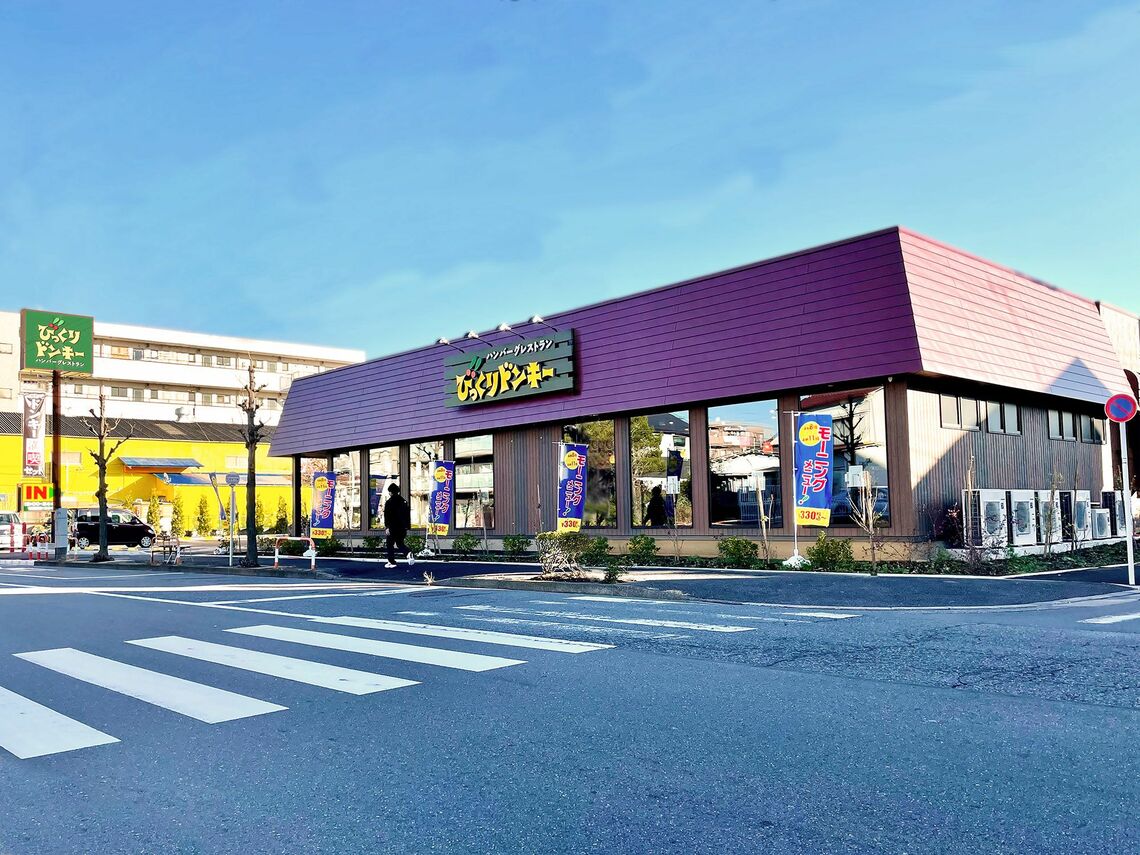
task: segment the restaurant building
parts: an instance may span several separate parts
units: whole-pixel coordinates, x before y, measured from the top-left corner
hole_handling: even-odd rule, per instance
[[[1131,316],[897,226],[644,292],[361,363],[293,382],[270,453],[293,458],[295,519],[307,511],[313,471],[337,472],[336,529],[347,541],[382,532],[382,491],[398,482],[411,502],[414,527],[426,526],[430,460],[456,460],[453,533],[486,531],[492,544],[506,534],[532,534],[555,528],[558,442],[589,444],[584,531],[608,537],[618,548],[633,534],[654,533],[664,549],[715,554],[717,537],[730,534],[758,537],[765,516],[776,554],[790,554],[793,531],[793,413],[830,413],[834,421],[835,482],[830,533],[854,538],[852,486],[870,478],[886,538],[906,542],[944,536],[967,487],[984,516],[1001,493],[1005,542],[1028,545],[1046,534],[1014,530],[1033,496],[1034,529],[1041,526],[1041,504],[1063,500],[1087,539],[1112,536],[1117,502],[1105,492],[1121,488],[1115,429],[1108,431],[1102,405],[1111,392],[1135,390],[1135,367],[1123,363],[1140,350],[1140,324]],[[667,496],[667,525],[647,527],[647,499],[656,486]]]

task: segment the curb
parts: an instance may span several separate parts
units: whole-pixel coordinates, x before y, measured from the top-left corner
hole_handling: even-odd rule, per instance
[[[167,573],[174,572],[190,574],[203,574],[278,578],[319,579],[327,581],[356,581],[367,582],[372,580],[364,579],[354,580],[350,577],[346,577],[318,570],[316,572],[267,567],[250,568],[234,566],[217,567],[209,566],[150,564],[146,562],[112,561],[92,565],[91,562],[71,562],[37,561],[34,566],[55,567],[73,569],[92,567],[96,569],[127,569]]]

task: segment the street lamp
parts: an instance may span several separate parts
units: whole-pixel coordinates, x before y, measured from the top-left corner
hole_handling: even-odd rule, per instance
[[[451,343],[449,339],[441,337],[437,340],[437,344],[447,346],[452,348],[462,353],[464,353],[463,349]]]
[[[480,341],[489,346],[491,346],[491,343],[482,338],[478,333],[472,330],[466,334],[465,339],[474,339]]]
[[[521,339],[525,339],[526,337],[514,330],[511,326],[504,322],[497,327],[497,331],[506,333],[510,333],[517,336]]]

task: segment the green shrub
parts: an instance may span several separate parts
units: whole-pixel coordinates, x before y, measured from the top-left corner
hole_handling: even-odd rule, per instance
[[[820,532],[816,542],[806,550],[806,556],[813,568],[822,571],[841,572],[853,569],[854,563],[851,540],[842,538],[828,537],[825,532]]]
[[[737,536],[729,536],[718,539],[718,555],[725,566],[735,568],[749,568],[758,556],[758,547],[755,542],[746,538]]]
[[[300,556],[304,551],[308,549],[308,545],[307,541],[301,541],[284,541],[280,543],[279,551],[281,555],[294,556]],[[269,551],[273,551],[272,541],[270,544]]]
[[[465,556],[469,556],[476,552],[479,548],[481,543],[480,539],[474,534],[469,532],[458,535],[453,542],[453,549],[458,553]]]
[[[365,536],[362,541],[362,548],[366,551],[378,551],[381,549],[384,539],[378,536],[371,535],[369,536]]]
[[[629,559],[628,556],[607,556],[604,561],[604,582],[611,584],[618,583],[626,572]]]
[[[212,531],[214,524],[210,512],[208,499],[204,495],[200,497],[195,522],[195,529],[199,537],[207,537]]]
[[[512,534],[503,537],[503,549],[508,555],[517,556],[524,554],[530,546],[531,542],[531,538],[526,535]]]
[[[580,557],[582,563],[588,566],[603,566],[608,558],[611,547],[606,537],[602,536],[597,536],[592,538],[587,538],[588,542],[586,546],[582,551]]]
[[[628,543],[627,552],[630,560],[635,564],[647,565],[655,562],[658,554],[658,548],[654,537],[647,535],[639,534],[631,537]]]
[[[414,554],[418,554],[423,551],[426,541],[424,536],[411,534],[406,536],[405,540],[405,544],[409,550]]]
[[[317,552],[318,556],[325,557],[335,556],[339,552],[343,550],[343,543],[333,536],[329,538],[316,540]],[[302,544],[302,552],[308,546],[302,542],[297,542]]]

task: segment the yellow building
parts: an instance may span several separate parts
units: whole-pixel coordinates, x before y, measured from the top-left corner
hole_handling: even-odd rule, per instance
[[[246,453],[237,425],[141,422],[122,422],[120,434],[129,429],[136,434],[125,442],[107,468],[108,504],[129,508],[144,519],[152,496],[160,499],[164,530],[171,517],[175,498],[183,499],[183,531],[195,529],[200,500],[206,498],[212,528],[221,528],[219,500],[229,507],[229,489],[226,484],[226,473],[239,473],[242,484],[235,488],[238,520],[244,522]],[[61,468],[62,505],[67,508],[95,506],[98,483],[97,468],[90,452],[98,446],[78,417],[64,417]],[[50,468],[46,480],[22,478],[22,442],[17,419],[0,418],[0,510],[20,511],[24,522],[46,522],[51,510],[27,509],[21,499],[24,485],[51,483]],[[291,460],[268,457],[269,441],[260,444],[257,455],[258,494],[263,507],[263,525],[273,527],[278,515],[281,499],[291,520]],[[50,466],[51,437],[46,443]],[[211,474],[216,479],[217,492],[211,482]]]

